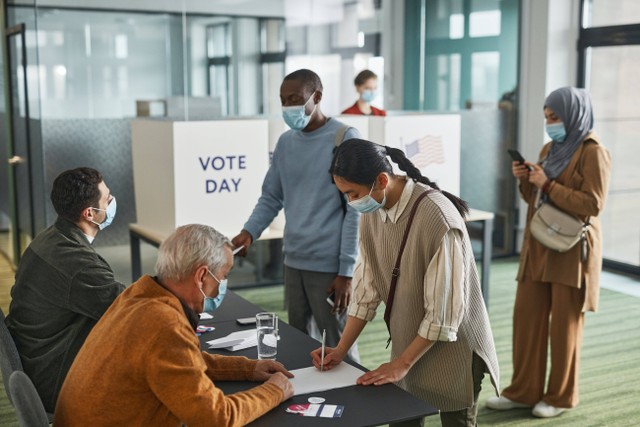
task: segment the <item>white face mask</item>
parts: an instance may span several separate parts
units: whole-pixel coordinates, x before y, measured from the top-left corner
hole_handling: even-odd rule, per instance
[[[305,103],[301,105],[293,106],[283,106],[282,109],[283,118],[286,124],[292,129],[297,130],[301,130],[305,128],[309,123],[312,115],[315,110],[317,104],[314,104],[314,107],[310,115],[306,115],[306,106],[313,98],[314,92]]]
[[[117,205],[116,198],[112,196],[112,198],[108,205],[106,209],[94,208],[91,209],[103,211],[106,213],[106,218],[102,223],[98,223],[92,220],[94,224],[98,225],[99,229],[102,230],[110,225],[115,217],[116,213]]]
[[[384,194],[382,202],[378,202],[370,195],[375,185],[375,181],[368,195],[361,198],[349,202],[349,205],[361,213],[368,213],[373,212],[379,209],[385,205],[386,201],[386,190],[383,190]]]
[[[203,312],[211,313],[219,308],[223,301],[226,294],[228,283],[228,279],[219,280],[209,269],[208,272],[219,284],[218,293],[217,297],[208,297],[200,287],[200,291],[204,297],[203,306]]]

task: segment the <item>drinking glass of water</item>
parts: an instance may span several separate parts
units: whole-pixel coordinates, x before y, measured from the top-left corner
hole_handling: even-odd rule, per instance
[[[263,312],[256,315],[258,359],[276,359],[277,352],[278,330],[278,318],[276,313],[268,312]]]

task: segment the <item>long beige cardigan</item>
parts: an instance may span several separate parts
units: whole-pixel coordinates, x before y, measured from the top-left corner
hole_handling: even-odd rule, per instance
[[[602,237],[600,215],[605,205],[611,170],[611,158],[609,153],[599,141],[598,136],[593,132],[586,136],[585,141],[576,152],[567,167],[556,180],[549,193],[549,200],[561,210],[578,215],[583,221],[588,218],[591,224],[587,232],[588,257],[586,262],[582,263],[580,244],[575,246],[567,252],[562,253],[546,248],[530,235],[529,225],[535,212],[536,187],[528,182],[520,182],[519,188],[522,198],[528,203],[527,222],[520,259],[520,267],[517,278],[522,281],[525,271],[531,271],[534,276],[531,280],[544,282],[557,283],[578,288],[586,286],[584,311],[596,311],[598,306],[600,276],[602,264]],[[540,159],[545,159],[550,148],[550,142],[541,149]]]
[[[449,292],[463,292],[465,313],[457,334],[457,340],[452,342],[437,341],[418,361],[398,385],[418,397],[444,411],[452,411],[470,407],[473,403],[472,357],[474,352],[484,360],[497,394],[499,379],[499,367],[489,321],[482,296],[474,257],[465,224],[452,203],[439,192],[434,191],[421,201],[414,220],[402,259],[395,297],[391,315],[392,359],[396,359],[415,338],[425,315],[425,288],[423,284],[429,263],[436,253],[446,232],[451,228],[458,229],[463,237],[463,261],[466,278],[460,289],[450,289]],[[383,222],[378,214],[362,215],[360,227],[361,247],[364,252],[371,270],[371,284],[385,301],[389,291],[391,275],[411,209],[417,198],[426,188],[421,185],[416,185],[406,208],[395,223]],[[380,342],[382,348],[386,343]]]

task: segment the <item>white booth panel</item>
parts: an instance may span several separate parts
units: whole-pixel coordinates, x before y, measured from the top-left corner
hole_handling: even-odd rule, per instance
[[[192,223],[201,223],[210,225],[227,236],[233,237],[239,232],[251,213],[261,193],[261,185],[268,168],[268,122],[264,120],[233,120],[227,121],[193,122],[178,122],[174,124],[174,142],[176,226]]]
[[[341,115],[335,118],[349,126],[356,128],[360,133],[362,139],[369,140],[369,117],[361,115]]]
[[[370,138],[374,142],[401,149],[424,176],[437,183],[440,188],[456,195],[460,195],[460,129],[461,123],[459,115],[438,115],[411,114],[403,116],[388,116],[384,118],[371,118],[369,124]],[[394,167],[395,172],[404,174],[405,173]]]
[[[175,200],[173,148],[173,122],[144,119],[138,119],[131,122],[132,153],[134,185],[137,222],[153,230],[169,232],[175,228]]]
[[[261,193],[261,186],[268,167],[268,120],[230,120],[191,122],[168,122],[136,120],[132,124],[132,147],[138,224],[154,231],[167,234],[171,232],[178,226],[191,223],[200,223],[212,226],[231,238],[238,233],[250,215]]]

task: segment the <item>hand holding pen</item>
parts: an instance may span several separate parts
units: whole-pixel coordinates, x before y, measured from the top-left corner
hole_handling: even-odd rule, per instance
[[[325,351],[326,345],[326,329],[323,329],[322,338],[321,357],[321,363],[320,370],[322,373],[324,366]]]
[[[339,364],[346,356],[347,352],[342,350],[339,346],[335,348],[324,346],[324,357],[322,357],[322,347],[318,348],[311,352],[312,361],[315,367],[320,370],[330,370]]]

